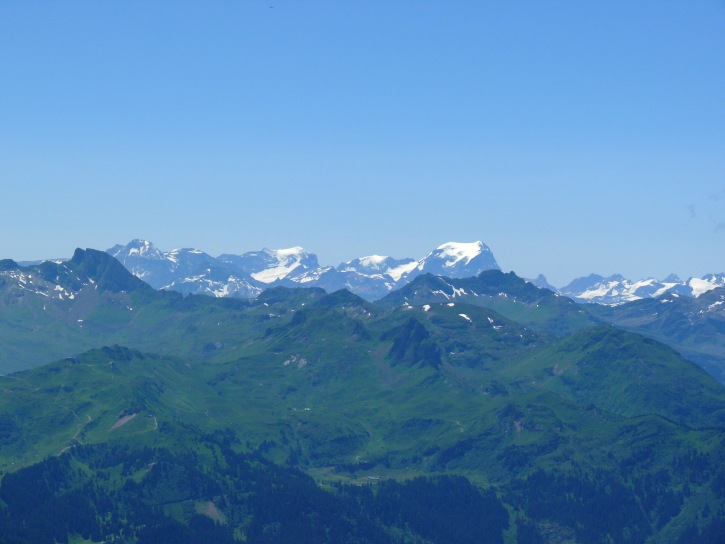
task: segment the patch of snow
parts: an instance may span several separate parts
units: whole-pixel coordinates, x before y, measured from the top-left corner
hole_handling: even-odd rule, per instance
[[[334,267],[324,267],[313,270],[310,270],[302,275],[295,278],[293,280],[299,283],[307,283],[317,281],[323,274],[327,272]]]
[[[181,251],[178,249],[174,249],[172,250],[166,254],[166,259],[172,262],[177,265],[178,265],[178,253]]]
[[[423,308],[424,312],[428,312],[430,310],[430,306],[429,304],[425,304],[424,306],[423,304]]]
[[[400,280],[402,276],[409,273],[418,267],[419,263],[420,262],[415,261],[405,264],[389,269],[386,273],[396,282]]]
[[[447,303],[447,306],[452,307],[456,306],[455,305],[455,303]]]
[[[291,356],[283,362],[283,366],[288,366],[292,364],[296,364],[297,368],[301,368],[307,365],[307,360],[299,354],[291,355]]]
[[[651,295],[652,298],[656,298],[662,295],[672,288],[679,284],[673,283],[663,283],[661,287]]]
[[[691,278],[688,283],[692,290],[693,296],[698,297],[704,293],[709,291],[718,287],[718,285],[705,279]]]
[[[460,313],[459,316],[472,323],[474,323],[473,322],[470,317],[463,313]]]
[[[612,290],[618,285],[618,281],[612,281],[607,283],[603,282],[599,283],[595,288],[583,292],[578,294],[578,298],[586,300],[591,300],[595,298],[600,298],[612,293]]]

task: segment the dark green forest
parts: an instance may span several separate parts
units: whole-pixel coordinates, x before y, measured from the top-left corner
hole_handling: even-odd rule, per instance
[[[213,437],[204,437],[204,447],[214,448],[215,462],[207,465],[192,451],[174,455],[166,449],[132,450],[126,447],[101,445],[75,447],[72,454],[50,458],[38,464],[4,476],[0,496],[5,505],[0,520],[0,538],[7,543],[35,542],[40,543],[68,542],[69,534],[97,542],[109,540],[145,543],[197,542],[316,543],[386,543],[418,542],[503,543],[502,533],[509,525],[509,515],[493,489],[479,489],[464,478],[452,476],[420,477],[400,483],[393,480],[363,485],[337,484],[325,489],[297,468],[273,464],[262,456],[237,454],[226,442],[215,442]],[[219,507],[225,514],[213,515]]]

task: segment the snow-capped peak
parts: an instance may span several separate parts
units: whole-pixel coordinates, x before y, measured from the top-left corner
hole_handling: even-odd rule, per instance
[[[434,253],[438,253],[438,256],[447,259],[445,266],[452,267],[461,261],[465,261],[464,264],[468,264],[471,260],[482,253],[485,250],[489,249],[480,241],[469,243],[465,243],[449,242],[437,247]]]
[[[454,277],[462,277],[478,275],[485,270],[500,269],[494,258],[490,249],[482,241],[470,242],[472,243],[449,242],[439,246],[420,261],[417,270],[423,273],[428,272],[433,274]]]
[[[132,258],[155,259],[161,260],[164,259],[164,255],[154,244],[147,240],[139,239],[134,239],[125,246],[116,245],[107,252],[122,262],[127,258]]]
[[[360,264],[366,267],[372,267],[379,266],[385,262],[388,258],[387,256],[375,255],[368,256],[359,258]]]
[[[156,249],[154,245],[150,242],[145,240],[141,241],[142,240],[138,240],[139,244],[138,245],[138,250],[139,254],[143,255],[144,254],[149,253]]]

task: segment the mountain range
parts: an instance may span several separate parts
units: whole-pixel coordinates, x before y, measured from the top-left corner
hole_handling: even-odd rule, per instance
[[[25,266],[0,260],[0,395],[0,537],[6,542],[236,542],[490,542],[511,544],[569,542],[657,543],[718,542],[725,528],[725,387],[681,354],[710,356],[713,363],[724,361],[725,289],[717,288],[692,298],[674,293],[613,306],[580,304],[496,267],[459,279],[439,274],[441,261],[461,270],[481,255],[447,243],[425,260],[403,263],[359,260],[353,267],[410,268],[408,280],[373,303],[345,289],[333,292],[284,278],[309,275],[316,264],[299,250],[250,254],[259,264],[234,263],[240,273],[265,286],[254,298],[202,296],[155,289],[106,252],[77,249],[70,260]],[[203,253],[180,249],[154,272],[159,277],[193,259],[209,262]],[[154,255],[152,244],[139,244],[138,251]]]
[[[662,280],[652,278],[636,281],[631,281],[618,274],[605,277],[595,274],[576,279],[557,291],[579,302],[615,305],[650,298],[656,298],[666,294],[675,294],[695,298],[713,289],[725,286],[725,273],[704,275],[701,279],[692,277],[686,280],[682,280],[673,274]]]
[[[298,247],[286,249],[266,249],[244,253],[240,255],[225,254],[215,258],[196,249],[177,249],[166,252],[159,251],[153,244],[144,240],[134,240],[125,246],[117,245],[107,251],[134,274],[156,289],[174,290],[186,294],[205,294],[219,297],[226,296],[253,298],[271,285],[320,287],[330,292],[345,288],[368,300],[378,299],[421,274],[432,273],[455,277],[475,276],[484,270],[499,268],[489,248],[481,242],[443,244],[421,259],[398,259],[376,255],[358,258],[335,267],[320,265],[316,255]]]
[[[226,254],[215,257],[195,249],[176,249],[163,253],[150,242],[136,239],[125,245],[117,245],[107,250],[134,274],[157,289],[173,290],[186,294],[204,294],[220,297],[253,298],[265,289],[273,285],[319,287],[331,292],[344,288],[372,302],[407,284],[420,274],[429,273],[451,278],[462,278],[476,276],[485,270],[501,270],[489,247],[482,242],[465,243],[451,242],[441,245],[420,260],[375,255],[357,258],[336,266],[320,266],[317,255],[298,247],[247,252],[240,255]],[[550,284],[542,274],[528,282],[566,296],[578,302],[615,305],[647,298],[655,298],[669,292],[694,298],[712,289],[725,286],[725,273],[681,280],[673,274],[661,281],[651,278],[633,282],[617,274],[605,277],[596,274],[576,279],[560,289]]]
[[[376,255],[353,259],[336,267],[319,265],[317,256],[299,247],[285,249],[253,251],[239,255],[223,254],[215,258],[196,249],[177,249],[163,253],[148,241],[134,240],[125,246],[117,245],[107,251],[135,275],[157,289],[174,290],[185,294],[189,293],[252,298],[272,285],[320,287],[329,292],[347,289],[369,300],[375,300],[423,273],[441,274],[450,277],[474,276],[484,270],[499,268],[490,249],[483,242],[443,244],[421,259],[399,259]]]

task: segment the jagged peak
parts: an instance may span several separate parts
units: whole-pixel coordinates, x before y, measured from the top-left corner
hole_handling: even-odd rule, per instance
[[[77,248],[72,258],[67,262],[68,266],[92,280],[101,288],[113,292],[139,290],[153,290],[150,286],[130,273],[119,261],[107,253],[89,248],[85,249]]]
[[[164,259],[164,253],[157,248],[152,242],[144,239],[137,238],[124,245],[116,244],[106,252],[114,257],[124,259],[129,258]]]

